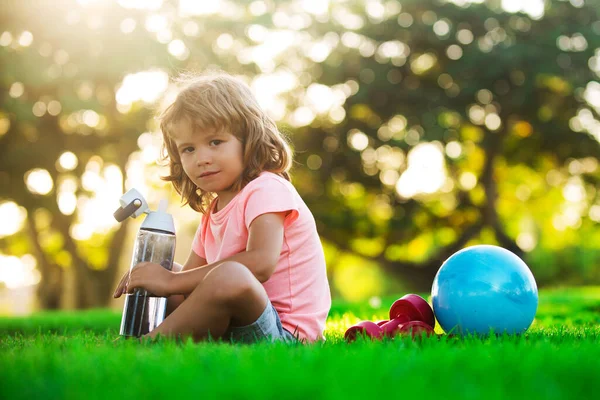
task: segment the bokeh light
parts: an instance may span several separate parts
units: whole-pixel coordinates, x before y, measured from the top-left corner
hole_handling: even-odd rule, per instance
[[[417,145],[408,153],[407,160],[408,167],[402,174],[396,185],[396,191],[402,197],[409,198],[423,194],[432,194],[440,190],[446,180],[446,171],[444,157],[442,148],[439,143],[421,143]]]
[[[0,238],[12,235],[20,230],[27,216],[27,213],[25,209],[14,202],[10,201],[0,203],[0,220],[3,221],[0,225]]]
[[[25,179],[26,185],[29,191],[34,194],[46,195],[53,189],[54,185],[53,180],[49,173],[46,169],[36,168],[29,171],[25,174]]]
[[[169,78],[166,72],[159,70],[153,70],[151,71],[144,71],[126,75],[116,93],[116,100],[118,104],[128,110],[132,103],[136,101],[143,101],[147,103],[152,103],[158,100],[161,95],[166,91],[169,83]]]

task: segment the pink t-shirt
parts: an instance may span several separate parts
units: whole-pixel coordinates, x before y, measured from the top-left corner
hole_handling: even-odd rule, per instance
[[[322,339],[326,320],[331,304],[331,299],[323,250],[312,214],[291,183],[278,175],[268,172],[262,172],[257,178],[250,182],[222,209],[216,213],[212,211],[217,200],[213,201],[197,230],[192,246],[193,251],[210,264],[246,250],[250,225],[255,218],[266,213],[291,211],[284,220],[284,238],[280,256],[274,273],[263,285],[271,302],[277,310],[284,328],[304,339],[311,341]]]

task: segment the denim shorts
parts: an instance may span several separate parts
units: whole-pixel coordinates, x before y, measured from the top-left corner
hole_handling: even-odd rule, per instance
[[[253,343],[261,341],[276,341],[293,342],[297,341],[297,337],[287,330],[283,328],[278,313],[269,300],[266,308],[256,321],[249,325],[238,327],[230,327],[223,336],[223,339],[236,343]]]

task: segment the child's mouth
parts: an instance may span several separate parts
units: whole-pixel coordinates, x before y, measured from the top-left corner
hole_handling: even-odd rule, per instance
[[[207,172],[200,175],[199,178],[205,178],[215,175],[219,173],[219,171],[215,171],[217,172]]]

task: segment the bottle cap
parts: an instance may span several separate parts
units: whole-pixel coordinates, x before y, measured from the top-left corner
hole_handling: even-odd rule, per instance
[[[119,199],[120,207],[115,211],[114,216],[117,221],[121,222],[129,217],[135,218],[139,216],[143,213],[149,210],[148,204],[142,195],[137,190],[132,188],[127,192]]]
[[[141,225],[141,229],[159,230],[175,234],[174,222],[172,216],[166,212],[167,202],[166,200],[160,200],[158,211],[148,211],[148,214]]]

